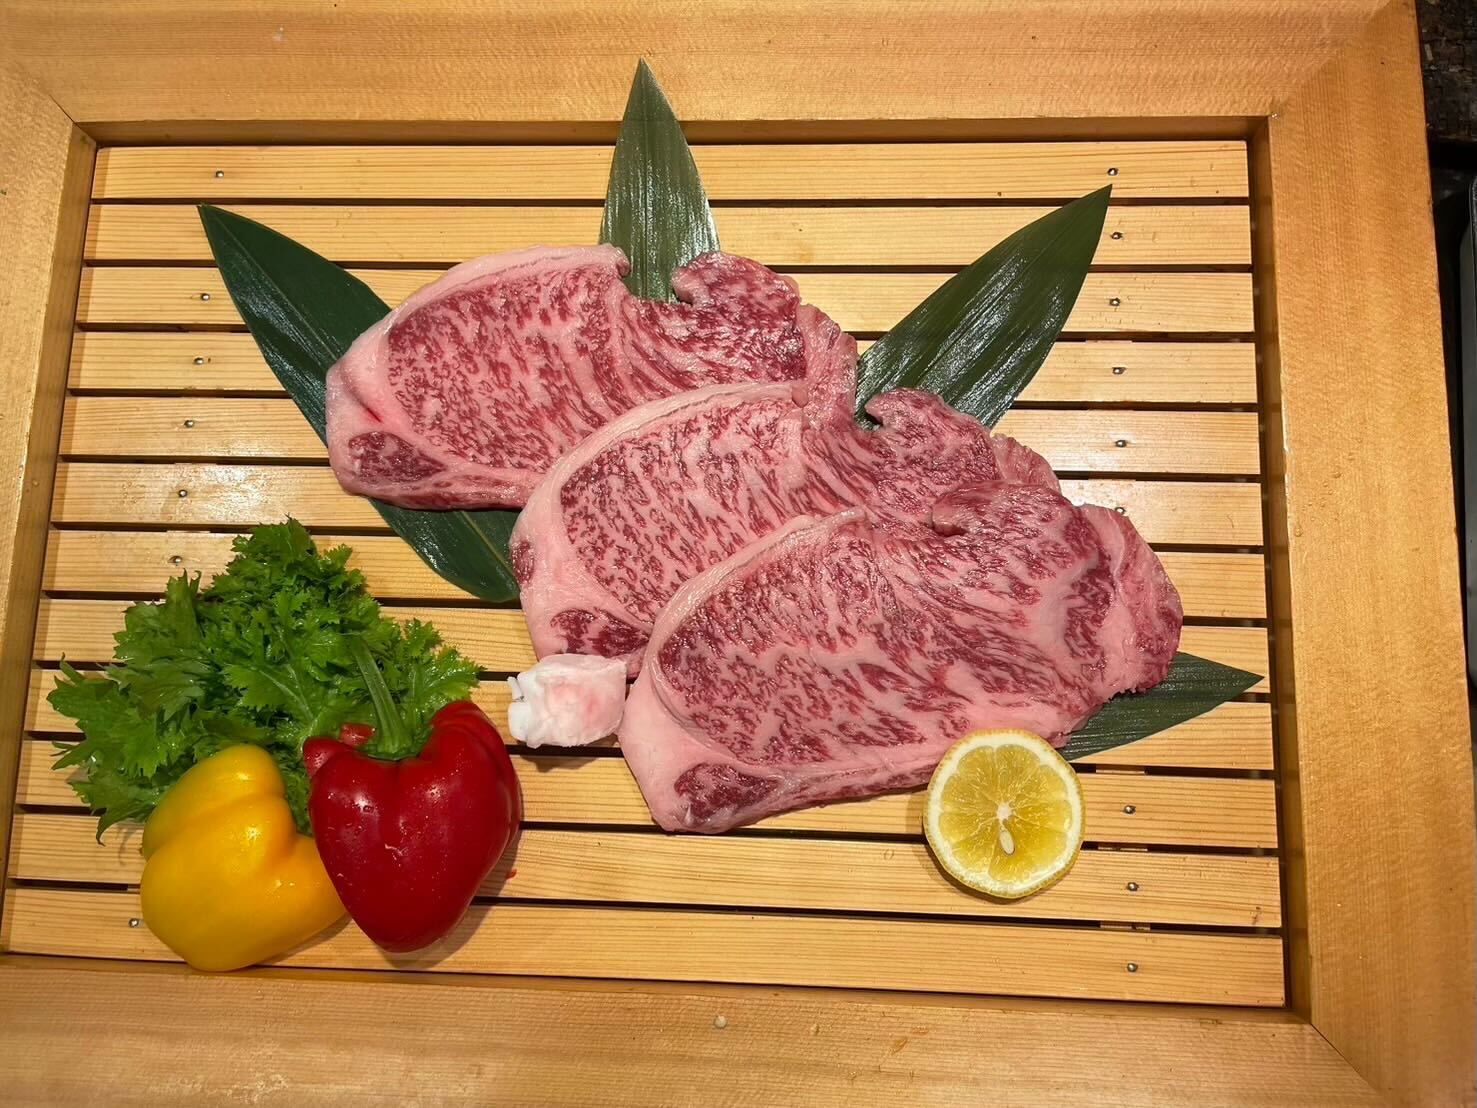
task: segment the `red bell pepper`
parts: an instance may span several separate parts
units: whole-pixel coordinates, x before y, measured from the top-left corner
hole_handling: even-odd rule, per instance
[[[521,793],[514,768],[495,726],[474,703],[459,700],[440,709],[430,720],[430,736],[420,754],[394,762],[371,757],[356,749],[370,740],[374,730],[362,724],[345,724],[338,739],[311,738],[302,753],[310,781],[308,811],[320,856],[349,914],[369,937],[387,951],[404,952],[424,947],[448,933],[464,915],[475,893],[509,845],[521,822]],[[358,642],[354,651],[371,692],[381,728],[404,728],[368,649]]]

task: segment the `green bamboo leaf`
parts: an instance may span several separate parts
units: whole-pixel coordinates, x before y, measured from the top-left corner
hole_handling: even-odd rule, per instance
[[[997,422],[1041,366],[1071,312],[1100,239],[1111,189],[1106,187],[1062,207],[1015,232],[935,291],[864,354],[858,365],[858,416],[870,397],[895,387],[913,387],[930,391],[991,427]]]
[[[639,61],[613,156],[599,241],[621,247],[632,265],[624,283],[634,295],[651,300],[674,300],[671,285],[672,272],[699,254],[720,248],[709,204],[681,126],[645,60]]]
[[[365,284],[323,257],[259,223],[211,205],[199,205],[200,217],[225,284],[267,363],[322,440],[325,436],[326,418],[325,375],[358,335],[386,315],[390,309]],[[450,512],[415,511],[371,501],[389,526],[440,576],[475,596],[494,603],[515,600],[518,592],[508,553],[508,539],[518,513],[506,511]]]
[[[1160,684],[1143,693],[1115,697],[1094,715],[1083,728],[1072,734],[1061,754],[1069,760],[1075,760],[1129,743],[1175,726],[1243,693],[1259,680],[1258,675],[1185,653],[1176,653],[1168,674]]]

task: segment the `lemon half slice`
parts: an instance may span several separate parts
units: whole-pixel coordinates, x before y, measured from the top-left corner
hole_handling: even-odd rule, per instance
[[[1070,765],[1041,737],[1019,729],[970,732],[947,752],[931,777],[924,818],[925,836],[940,866],[964,885],[992,896],[1013,899],[1037,892],[1065,875],[1077,856],[1083,839],[1083,804],[1080,783]]]

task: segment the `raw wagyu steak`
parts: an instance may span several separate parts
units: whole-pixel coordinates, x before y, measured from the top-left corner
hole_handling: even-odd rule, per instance
[[[821,518],[798,518],[684,584],[655,622],[642,671],[626,704],[620,745],[658,824],[669,830],[720,832],[784,810],[923,784],[946,748],[971,729],[1013,727],[1038,732],[1058,745],[1115,693],[1148,688],[1164,678],[1177,646],[1182,618],[1179,598],[1157,559],[1125,518],[1100,506],[1076,507],[1045,485],[993,483],[955,491],[935,505],[929,525],[852,509]]]
[[[867,410],[882,426],[866,432],[852,421],[850,398],[812,397],[804,386],[785,383],[712,386],[641,405],[596,431],[559,460],[531,495],[512,536],[511,551],[532,640],[538,654],[591,653],[624,659],[634,677],[653,624],[674,592],[690,578],[800,515],[828,515],[859,504],[888,517],[927,521],[936,500],[954,488],[986,481],[1036,483],[1055,490],[1057,479],[1041,456],[918,390],[897,390],[872,399]],[[837,334],[847,356],[855,356],[851,338]]]
[[[637,299],[620,283],[629,263],[615,246],[532,249],[468,261],[419,291],[358,338],[327,376],[327,436],[332,467],[345,489],[411,508],[519,507],[544,472],[568,449],[619,414],[650,400],[717,383],[749,381],[806,381],[815,395],[849,396],[854,386],[855,353],[836,348],[836,326],[816,309],[800,303],[794,282],[750,260],[720,253],[702,254],[672,277],[678,304]]]

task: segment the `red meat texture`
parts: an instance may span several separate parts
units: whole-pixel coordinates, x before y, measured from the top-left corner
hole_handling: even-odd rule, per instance
[[[824,517],[800,517],[680,587],[656,622],[619,732],[622,748],[658,824],[669,830],[718,832],[793,808],[922,784],[951,743],[974,728],[1024,728],[1060,744],[1116,693],[1147,688],[1163,680],[1177,647],[1182,619],[1180,600],[1157,558],[1125,518],[1104,508],[1075,506],[1044,485],[994,482],[959,489],[938,501],[927,524],[856,508]]]
[[[812,344],[833,341],[840,331],[822,313],[801,303],[794,282],[749,259],[718,253],[702,255],[673,275],[676,303],[647,301],[631,295],[620,280],[629,265],[617,247],[535,248],[468,261],[419,291],[361,337],[329,372],[327,386],[327,435],[331,462],[344,489],[410,508],[469,509],[521,506],[539,479],[566,451],[613,418],[643,402],[714,384],[757,380],[806,382],[813,390],[842,396],[852,387],[853,360],[825,358]]]

